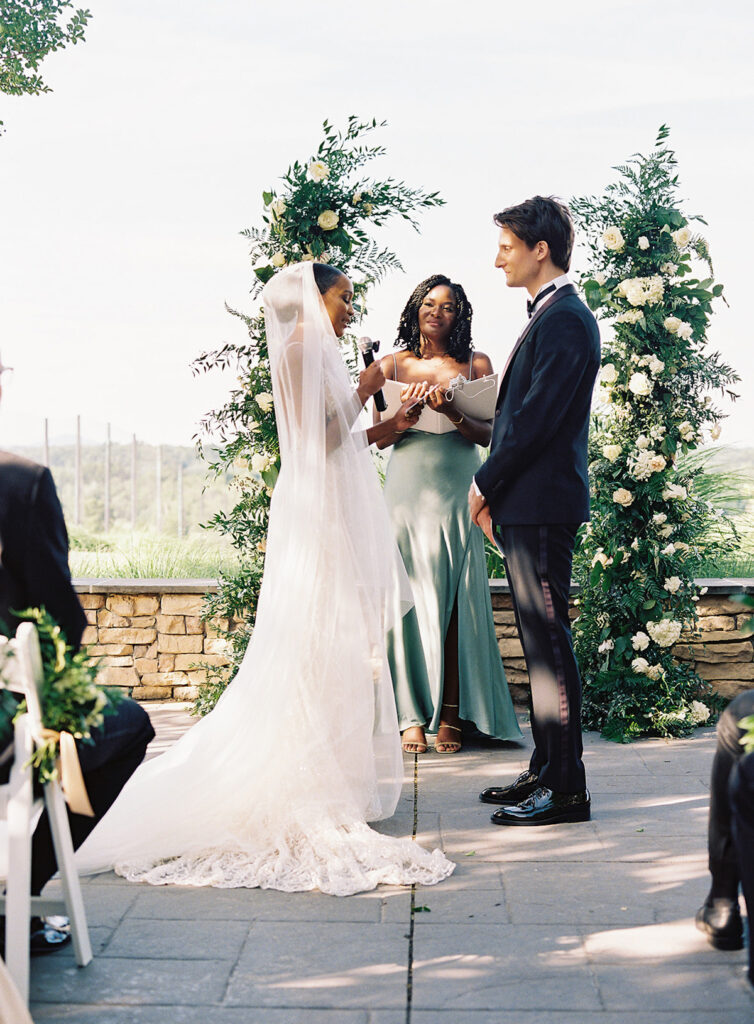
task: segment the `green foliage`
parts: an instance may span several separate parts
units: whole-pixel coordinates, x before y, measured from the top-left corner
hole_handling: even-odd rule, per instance
[[[707,718],[715,702],[709,686],[672,650],[682,631],[693,637],[699,592],[693,581],[704,565],[728,556],[736,544],[736,531],[718,506],[702,459],[693,453],[707,433],[716,438],[722,414],[708,394],[711,388],[735,398],[729,387],[739,378],[717,353],[706,350],[705,336],[714,300],[722,296],[722,286],[714,282],[707,242],[689,226],[702,218],[687,216],[679,206],[675,155],[665,145],[669,130],[663,126],[650,156],[637,155],[618,169],[619,177],[601,196],[575,200],[571,207],[587,239],[591,263],[581,282],[589,305],[601,319],[613,322],[603,346],[601,402],[593,418],[589,447],[593,519],[584,532],[575,562],[574,577],[581,587],[580,614],[574,626],[574,639],[584,679],[584,723],[614,740],[629,740],[646,734],[684,735]]]
[[[369,232],[397,216],[417,227],[416,213],[443,204],[438,194],[411,188],[395,179],[378,180],[363,175],[364,166],[385,153],[384,147],[363,145],[363,138],[384,125],[374,120],[363,122],[352,116],[341,133],[325,121],[322,140],[312,158],[292,163],[277,186],[263,193],[262,227],[241,232],[249,240],[254,279],[251,294],[257,298],[264,284],[282,267],[305,260],[331,263],[351,278],[354,286],[354,307],[358,315],[365,313],[368,288],[392,271],[402,269],[396,253],[377,245]],[[233,508],[217,512],[206,525],[229,539],[238,556],[239,568],[221,574],[218,594],[207,601],[204,616],[235,620],[235,628],[222,634],[232,647],[230,668],[210,674],[196,702],[195,713],[205,714],[213,707],[242,658],[252,629],[262,574],[271,495],[281,466],[264,321],[261,311],[248,314],[228,307],[229,313],[243,323],[249,339],[244,343],[227,343],[221,349],[203,354],[194,364],[194,373],[231,368],[238,379],[224,405],[205,416],[196,442],[213,476],[232,472]],[[353,335],[344,338],[344,357],[354,375],[356,370]]]
[[[12,95],[28,94],[33,95],[51,91],[38,72],[39,66],[49,53],[84,40],[84,30],[92,14],[86,9],[73,9],[73,0],[0,0],[0,92]],[[74,12],[67,22],[64,17],[68,8]],[[0,121],[0,132],[4,122]]]
[[[105,715],[113,711],[121,697],[119,691],[101,688],[96,682],[99,669],[98,663],[92,662],[85,648],[74,653],[61,634],[60,628],[43,608],[26,610],[18,617],[34,622],[39,638],[43,669],[43,682],[41,696],[42,721],[45,728],[58,732],[70,732],[76,740],[92,743],[91,732],[102,724]],[[41,783],[57,777],[58,740],[51,737],[36,745],[32,760]],[[19,705],[18,714],[25,712],[25,701]]]

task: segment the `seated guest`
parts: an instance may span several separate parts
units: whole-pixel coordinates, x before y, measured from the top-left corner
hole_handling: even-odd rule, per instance
[[[0,450],[0,631],[12,637],[19,621],[12,612],[42,605],[60,626],[70,647],[78,649],[87,620],[72,585],[68,565],[68,538],[61,507],[49,469]],[[79,847],[103,816],[140,762],[154,733],[147,713],[134,701],[124,698],[112,713],[106,715],[102,726],[91,733],[95,744],[78,744],[79,759],[94,818],[68,812],[74,849]],[[40,817],[32,842],[32,895],[38,895],[57,869],[47,812]],[[32,952],[48,952],[70,941],[70,931],[51,927],[39,919],[32,920]],[[12,755],[12,710],[0,708],[0,783],[8,780]],[[0,942],[4,941],[4,920],[0,919]]]
[[[746,755],[740,740],[744,732],[739,725],[740,720],[754,714],[754,688],[737,696],[720,716],[717,728],[717,746],[711,773],[708,846],[711,887],[705,902],[696,915],[697,927],[706,934],[710,943],[719,950],[737,950],[743,947],[743,929],[739,906],[739,884],[742,887],[750,923],[754,906],[754,755]],[[749,980],[754,984],[751,936]]]

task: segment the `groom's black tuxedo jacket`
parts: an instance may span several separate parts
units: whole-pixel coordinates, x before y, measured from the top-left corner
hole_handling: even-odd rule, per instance
[[[72,585],[68,564],[68,538],[62,510],[50,472],[47,468],[12,454],[0,451],[0,631],[11,636],[19,623],[11,612],[43,605],[61,628],[71,646],[78,648],[87,621]]]
[[[487,501],[495,524],[518,525],[585,522],[589,517],[589,485],[587,467],[587,443],[592,392],[600,361],[599,333],[594,316],[580,300],[573,285],[563,285],[535,313],[518,340],[504,372],[497,403],[489,457],[474,477]]]

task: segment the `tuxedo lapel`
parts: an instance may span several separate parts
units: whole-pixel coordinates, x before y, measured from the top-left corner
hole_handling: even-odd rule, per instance
[[[563,297],[576,294],[576,288],[571,284],[567,284],[560,288],[541,305],[530,318],[516,342],[507,360],[502,373],[500,386],[496,405],[499,406],[503,394],[506,379],[514,359],[521,346],[526,339],[540,317]]]

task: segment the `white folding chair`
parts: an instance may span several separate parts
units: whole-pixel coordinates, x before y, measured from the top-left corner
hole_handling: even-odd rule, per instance
[[[7,819],[8,837],[8,864],[5,896],[0,898],[0,913],[5,912],[5,959],[8,970],[24,1001],[28,1003],[29,969],[30,917],[64,913],[69,917],[76,961],[82,968],[92,961],[92,953],[79,879],[74,863],[74,853],[63,793],[57,779],[44,784],[42,798],[35,797],[33,789],[33,770],[26,766],[34,750],[34,737],[39,736],[43,727],[40,700],[43,672],[37,632],[34,624],[28,622],[20,624],[15,638],[0,645],[0,686],[21,694],[26,699],[27,711],[15,724],[14,758],[8,784],[0,787],[0,814]],[[47,810],[63,892],[63,900],[31,896],[31,839],[43,808]]]

